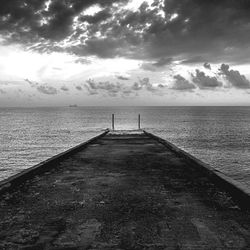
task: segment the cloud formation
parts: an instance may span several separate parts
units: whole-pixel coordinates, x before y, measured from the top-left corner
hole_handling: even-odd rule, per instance
[[[104,8],[112,5],[117,0],[109,0],[105,1],[97,0],[87,0],[83,1],[79,0],[70,0],[66,1],[56,0],[51,1],[45,0],[36,0],[30,1],[26,0],[22,1],[16,1],[2,0],[0,6],[1,6],[0,11],[2,22],[0,29],[3,32],[7,32],[12,35],[11,39],[18,41],[26,40],[28,42],[41,41],[40,38],[53,41],[59,41],[72,34],[73,28],[74,17],[78,16],[81,12],[91,6],[98,4]]]
[[[87,88],[89,94],[92,95],[98,94],[101,92],[102,92],[109,95],[109,96],[113,97],[117,96],[117,95],[122,89],[122,84],[118,83],[112,83],[108,81],[101,82],[103,81],[97,82],[92,79],[90,79],[85,82],[88,83],[84,86]]]
[[[75,88],[79,91],[81,91],[83,88],[79,85],[75,86]]]
[[[204,68],[211,70],[211,65],[208,63],[206,62],[203,64]]]
[[[61,86],[63,87],[59,88],[63,91],[67,92],[68,90],[69,92],[69,88],[65,86]]]
[[[132,85],[128,85],[123,83],[118,83],[120,82],[113,83],[109,81],[102,81],[96,82],[95,80],[91,79],[87,80],[85,86],[87,90],[89,95],[105,94],[111,97],[124,96],[138,95],[140,92],[144,91],[149,92],[153,94],[160,94],[160,91],[164,89],[166,87],[160,84],[154,85],[150,82],[149,78],[142,78],[144,79],[140,79]]]
[[[32,88],[36,88],[37,91],[43,94],[50,95],[56,95],[58,93],[57,89],[53,87],[48,85],[49,84],[40,84],[36,82],[30,81],[29,79],[25,79],[26,82],[29,83]]]
[[[115,77],[120,80],[124,80],[125,81],[131,79],[127,76],[119,75]]]
[[[174,86],[173,84],[172,89],[180,91],[191,91],[197,87],[192,83],[191,83],[186,79],[180,75],[178,74],[173,77],[174,79]]]
[[[249,13],[250,7],[250,2],[245,0],[222,0],[218,1],[210,0],[199,1],[195,0],[169,0],[155,1],[151,6],[145,1],[136,12],[125,7],[129,0],[84,0],[69,0],[65,1],[59,0],[50,1],[46,0],[18,1],[2,0],[0,4],[0,31],[5,43],[18,43],[41,52],[54,51],[62,51],[75,54],[81,58],[92,54],[102,58],[124,57],[157,61],[152,67],[162,67],[168,63],[168,58],[183,58],[183,63],[204,62],[204,58],[212,62],[220,62],[225,58],[229,61],[249,61],[250,52],[248,48],[250,37],[250,17]],[[100,10],[90,15],[85,13],[88,7],[99,5]],[[235,57],[236,54],[241,56]]]
[[[139,79],[139,81],[134,83],[131,88],[134,91],[138,91],[145,90],[152,93],[156,93],[162,90],[165,86],[161,84],[154,85],[151,83],[150,82],[149,78],[142,78],[144,79]]]
[[[224,76],[226,76],[225,77],[231,85],[233,87],[241,89],[250,89],[250,82],[244,75],[240,74],[240,72],[236,70],[231,70],[229,69],[229,65],[225,64],[222,64],[220,68],[220,74]]]
[[[56,88],[55,88],[51,86],[45,85],[47,84],[44,84],[37,86],[37,90],[41,93],[48,95],[56,95],[58,93]]]
[[[223,85],[221,81],[220,81],[215,77],[211,77],[207,75],[205,75],[205,73],[197,69],[196,70],[195,74],[191,74],[193,82],[201,89],[212,89],[220,87],[224,86]]]

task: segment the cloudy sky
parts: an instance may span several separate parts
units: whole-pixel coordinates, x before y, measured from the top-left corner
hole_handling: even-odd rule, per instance
[[[84,105],[250,105],[250,1],[242,0],[117,0],[1,0],[0,5],[0,106],[56,106],[73,104]]]

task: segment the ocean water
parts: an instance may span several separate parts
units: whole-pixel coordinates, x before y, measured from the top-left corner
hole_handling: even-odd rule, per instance
[[[115,113],[115,129],[137,129],[137,115],[141,113],[141,126],[148,131],[153,133],[169,141],[226,174],[250,187],[250,107],[60,107],[54,108],[48,107],[46,108],[0,108],[0,180],[4,179],[38,163],[50,157],[82,142],[100,133],[105,129],[111,127],[111,114]]]

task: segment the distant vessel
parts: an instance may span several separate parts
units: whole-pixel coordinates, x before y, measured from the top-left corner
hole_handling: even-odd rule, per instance
[[[69,105],[69,107],[77,107],[79,106],[75,104],[73,105]]]

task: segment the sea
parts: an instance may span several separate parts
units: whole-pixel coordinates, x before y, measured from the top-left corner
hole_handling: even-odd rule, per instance
[[[0,180],[5,179],[19,172],[85,141],[111,127],[111,115],[115,113],[115,129],[137,129],[137,118],[139,113],[141,116],[141,127],[146,130],[155,134],[167,140],[227,175],[249,187],[250,187],[250,107],[40,107],[36,108],[0,108]]]

